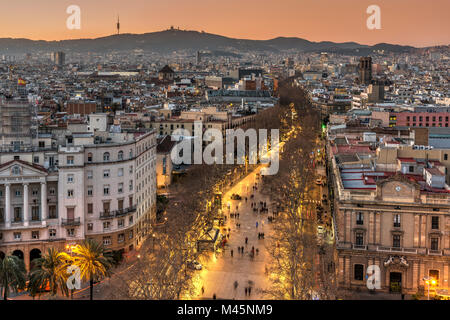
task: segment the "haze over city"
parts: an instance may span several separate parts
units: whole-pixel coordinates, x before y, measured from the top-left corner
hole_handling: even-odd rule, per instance
[[[0,38],[26,38],[36,40],[57,40],[100,37],[114,34],[117,16],[120,15],[121,33],[145,33],[163,30],[172,25],[181,29],[204,31],[229,37],[247,39],[263,40],[281,36],[304,38],[311,41],[329,41],[340,42],[353,41],[364,44],[389,43],[422,47],[438,45],[446,45],[450,43],[450,21],[447,16],[450,9],[450,2],[445,0],[424,1],[418,0],[340,0],[285,0],[281,1],[265,0],[214,2],[204,0],[194,1],[155,1],[133,0],[127,1],[113,0],[87,1],[89,0],[66,1],[43,0],[39,1],[26,0],[18,2],[9,2],[6,10],[0,11]],[[78,5],[81,9],[81,30],[70,30],[66,28],[66,8],[71,5]],[[367,7],[374,4],[381,8],[382,29],[378,30],[366,29]]]

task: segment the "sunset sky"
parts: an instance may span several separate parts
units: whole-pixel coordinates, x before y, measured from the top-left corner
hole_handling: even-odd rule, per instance
[[[450,44],[450,20],[448,16],[450,9],[450,0],[252,0],[107,0],[0,0],[0,38],[27,38],[37,40],[54,40],[101,37],[115,33],[115,23],[120,13],[121,33],[144,33],[164,30],[172,25],[181,29],[196,30],[237,38],[256,39],[268,39],[280,36],[292,36],[304,38],[313,41],[322,41],[326,40],[338,42],[353,41],[365,44],[373,44],[383,42],[412,45],[419,47],[442,44]],[[78,5],[81,9],[81,30],[70,30],[66,28],[67,13],[66,8],[70,5]],[[369,16],[366,12],[367,7],[374,4],[379,5],[381,9],[381,30],[367,30],[366,21]]]

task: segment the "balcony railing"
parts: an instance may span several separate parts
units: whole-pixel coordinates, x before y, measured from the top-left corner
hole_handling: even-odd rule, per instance
[[[357,250],[367,250],[367,245],[362,245],[352,244],[352,249]]]
[[[116,217],[120,217],[130,213],[136,211],[136,205],[134,205],[128,208],[116,210],[115,211],[103,212],[100,213],[100,219],[110,219]]]
[[[431,255],[442,255],[443,253],[443,251],[441,250],[436,250],[428,249],[428,254]]]
[[[81,223],[80,218],[74,218],[72,219],[62,219],[62,225],[65,226],[79,226]]]
[[[100,219],[110,219],[114,217],[114,213],[110,211],[106,211],[104,212],[100,212]]]

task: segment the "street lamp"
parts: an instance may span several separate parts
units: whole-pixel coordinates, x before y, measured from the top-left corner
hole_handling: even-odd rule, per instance
[[[437,282],[436,281],[434,278],[428,277],[424,277],[423,280],[427,284],[428,288],[428,300],[430,300],[430,285],[435,286]]]

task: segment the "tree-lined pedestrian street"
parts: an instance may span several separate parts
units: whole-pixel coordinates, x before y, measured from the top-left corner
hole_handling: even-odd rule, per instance
[[[215,293],[218,299],[263,299],[264,295],[262,291],[266,289],[269,283],[266,273],[266,266],[269,257],[266,248],[266,242],[272,228],[268,220],[268,216],[272,216],[272,206],[268,197],[260,194],[261,178],[256,177],[262,167],[260,166],[245,178],[232,187],[223,197],[223,209],[227,217],[227,223],[222,229],[224,234],[228,234],[228,228],[231,229],[229,238],[224,250],[219,253],[212,253],[212,257],[199,273],[199,283],[198,298],[211,299]],[[269,210],[265,213],[259,213],[260,201],[265,202]],[[241,196],[243,200],[230,200],[233,193]],[[252,287],[251,296],[246,296],[245,287]],[[257,212],[252,210],[252,202],[256,202]],[[265,239],[258,239],[258,233],[264,233]],[[230,214],[238,213],[239,217],[230,218]],[[244,247],[243,253],[239,252],[238,247]],[[252,246],[256,251],[252,259]],[[200,294],[202,285],[204,289],[204,295]],[[238,284],[238,288],[234,288],[235,280]],[[252,190],[256,183],[258,190]],[[248,243],[244,244],[247,237]],[[230,210],[227,208],[230,203]],[[233,256],[230,255],[233,249]],[[236,224],[240,224],[239,228]]]

